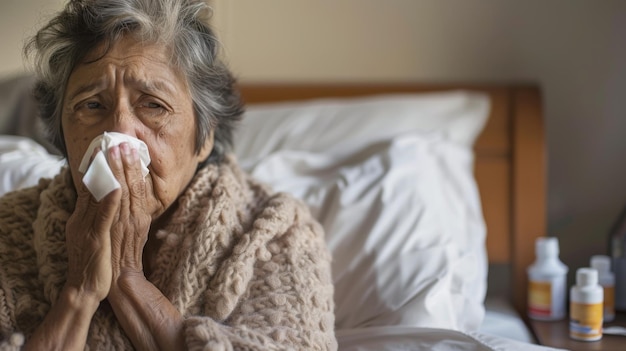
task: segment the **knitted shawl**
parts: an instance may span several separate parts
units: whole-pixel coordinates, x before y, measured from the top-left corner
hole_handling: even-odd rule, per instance
[[[165,295],[184,317],[185,340],[189,350],[335,350],[333,290],[330,273],[330,256],[325,245],[321,226],[313,219],[304,204],[284,193],[274,193],[239,170],[233,156],[229,156],[222,164],[208,166],[198,172],[178,201],[178,206],[170,221],[156,236],[163,242],[157,254],[156,265],[148,279]],[[0,350],[18,349],[34,331],[58,297],[66,279],[67,261],[65,242],[65,223],[75,208],[76,195],[68,169],[64,169],[54,180],[41,180],[38,186],[10,193],[0,199]],[[86,349],[97,350],[130,350],[133,346],[116,320],[111,308],[105,299],[92,319]]]

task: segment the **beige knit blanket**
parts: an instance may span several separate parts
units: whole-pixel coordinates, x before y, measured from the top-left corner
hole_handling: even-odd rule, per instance
[[[167,226],[156,235],[164,242],[157,255],[157,264],[149,278],[185,317],[185,338],[189,350],[333,350],[338,348],[334,334],[333,291],[330,273],[330,257],[326,248],[321,227],[311,216],[304,204],[283,193],[273,193],[241,172],[233,157],[228,157],[221,166],[212,165],[198,172],[187,190],[180,196],[178,208]],[[18,349],[33,332],[57,298],[66,279],[67,261],[65,246],[65,223],[74,209],[76,196],[67,168],[53,180],[42,180],[39,186],[11,193],[0,198],[0,350]],[[105,300],[93,318],[88,337],[87,350],[128,350],[133,348]]]

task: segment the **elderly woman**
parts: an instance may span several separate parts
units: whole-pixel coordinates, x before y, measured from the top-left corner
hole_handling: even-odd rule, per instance
[[[41,180],[38,186],[7,194],[0,201],[0,349],[58,350],[89,349],[196,350],[321,350],[336,349],[329,255],[324,243],[322,230],[303,205],[286,194],[274,193],[242,172],[230,152],[232,127],[243,111],[232,77],[218,56],[216,39],[205,22],[206,4],[199,0],[73,0],[27,44],[27,53],[34,53],[39,82],[35,91],[52,141],[67,158],[68,167],[52,180]],[[80,165],[85,153],[90,161],[100,152],[106,154],[106,162],[119,187],[98,201],[86,187]],[[91,141],[105,132],[116,132],[145,143],[151,159],[145,178],[137,143],[127,142],[88,153]]]

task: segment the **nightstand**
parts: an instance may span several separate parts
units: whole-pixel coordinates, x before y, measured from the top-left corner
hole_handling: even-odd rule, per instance
[[[621,351],[626,350],[626,336],[604,335],[601,340],[593,342],[576,341],[569,337],[569,321],[567,318],[563,320],[550,322],[530,320],[530,324],[532,331],[535,335],[539,344],[546,346],[565,349],[574,351],[585,350],[602,350]],[[626,328],[626,313],[620,311],[613,322],[605,323],[605,327],[618,325]]]

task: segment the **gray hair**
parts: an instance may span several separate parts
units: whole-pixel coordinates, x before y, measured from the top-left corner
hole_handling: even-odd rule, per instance
[[[243,112],[243,105],[235,85],[235,79],[225,64],[219,57],[217,38],[207,23],[210,13],[208,5],[203,0],[70,0],[66,7],[32,37],[25,47],[24,52],[26,56],[34,52],[34,62],[38,80],[35,89],[35,95],[40,105],[41,118],[45,125],[49,140],[67,157],[67,152],[61,126],[62,101],[69,77],[74,67],[83,60],[90,51],[103,43],[107,49],[117,40],[127,33],[145,42],[162,44],[171,50],[172,63],[185,74],[193,102],[196,122],[195,152],[199,152],[214,128],[214,147],[206,162],[220,162],[224,154],[232,148],[232,133]]]

